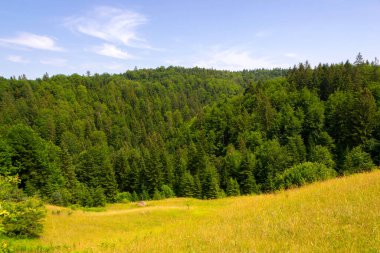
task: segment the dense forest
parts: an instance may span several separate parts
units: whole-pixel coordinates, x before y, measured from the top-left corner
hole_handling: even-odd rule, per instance
[[[125,198],[133,201],[178,196],[210,199],[221,197],[274,191],[332,177],[371,169],[380,162],[380,68],[376,62],[364,61],[359,53],[355,63],[321,64],[312,68],[307,61],[291,69],[223,71],[198,68],[162,67],[155,69],[137,69],[116,75],[102,74],[44,76],[35,80],[29,80],[24,76],[0,79],[0,176],[19,176],[20,186],[27,195],[36,195],[53,204],[66,205],[98,206]]]

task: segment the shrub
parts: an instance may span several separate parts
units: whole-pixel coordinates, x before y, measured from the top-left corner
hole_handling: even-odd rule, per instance
[[[92,207],[104,207],[106,204],[106,197],[102,188],[98,187],[99,188],[94,189],[92,193],[93,204]]]
[[[333,156],[327,147],[319,145],[318,145],[311,149],[310,154],[310,161],[313,162],[320,163],[326,165],[326,167],[335,169],[335,163],[333,157]]]
[[[145,190],[144,189],[140,195],[140,200],[150,200],[151,199],[149,194],[148,191]]]
[[[327,168],[326,165],[319,163],[306,162],[294,166],[286,170],[282,173],[277,175],[274,182],[276,189],[284,189],[282,188],[288,189],[294,187],[298,187],[312,182],[325,180],[336,176],[336,171],[330,168]]]
[[[162,185],[161,188],[161,196],[164,198],[170,198],[175,197],[174,191],[172,190],[170,186],[166,185]]]
[[[29,198],[24,201],[18,202],[7,202],[3,203],[4,209],[7,213],[1,218],[3,227],[4,234],[9,236],[26,237],[37,237],[41,234],[43,229],[43,225],[41,221],[46,215],[46,211],[43,204],[39,199],[35,198]]]
[[[133,191],[131,200],[132,202],[136,202],[140,200],[138,194],[137,195],[136,191]]]
[[[5,234],[9,236],[28,237],[37,237],[42,232],[43,226],[41,220],[45,217],[46,213],[43,203],[37,198],[29,198],[25,196],[21,190],[19,190],[17,186],[20,181],[18,177],[0,176],[0,234]]]
[[[122,193],[118,193],[115,198],[115,201],[119,203],[127,203],[132,201],[133,197],[131,193],[127,192],[120,192]]]
[[[163,198],[161,194],[158,190],[159,189],[155,188],[153,196],[153,200],[161,200]]]
[[[364,171],[368,171],[372,169],[375,166],[369,154],[363,151],[361,147],[359,146],[354,148],[346,155],[345,160],[342,167],[342,173],[345,174],[350,174]]]

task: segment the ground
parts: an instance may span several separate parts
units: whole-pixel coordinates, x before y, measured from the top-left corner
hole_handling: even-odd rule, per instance
[[[41,238],[30,240],[15,240],[10,243],[16,252],[174,252],[364,252],[380,252],[380,170],[369,173],[359,174],[314,184],[297,189],[270,194],[211,200],[200,200],[179,198],[157,201],[148,201],[146,207],[137,207],[136,203],[109,205],[104,209],[90,211],[76,210],[47,205],[48,213],[45,223],[45,230]]]

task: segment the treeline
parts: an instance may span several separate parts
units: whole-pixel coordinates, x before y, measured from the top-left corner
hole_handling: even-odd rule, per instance
[[[19,175],[21,181],[20,186],[28,195],[38,195],[49,202],[62,205],[77,204],[87,206],[103,205],[107,201],[126,199],[134,200],[177,196],[207,198],[265,192],[329,178],[336,175],[370,169],[380,162],[380,126],[379,121],[380,85],[380,70],[377,64],[364,62],[361,58],[353,64],[320,65],[313,69],[307,62],[288,70],[279,69],[232,72],[194,68],[190,69],[175,67],[129,71],[120,75],[60,75],[33,80],[28,80],[24,77],[0,80],[0,175]]]

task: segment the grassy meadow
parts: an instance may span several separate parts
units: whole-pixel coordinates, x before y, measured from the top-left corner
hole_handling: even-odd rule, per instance
[[[206,201],[182,198],[147,202],[147,207],[137,207],[135,203],[109,205],[103,210],[86,211],[82,210],[73,210],[52,206],[47,207],[48,213],[45,223],[45,230],[41,238],[28,240],[15,240],[11,242],[14,252],[380,252],[380,170],[369,173],[359,174],[310,185],[301,188],[265,195],[230,198]]]

